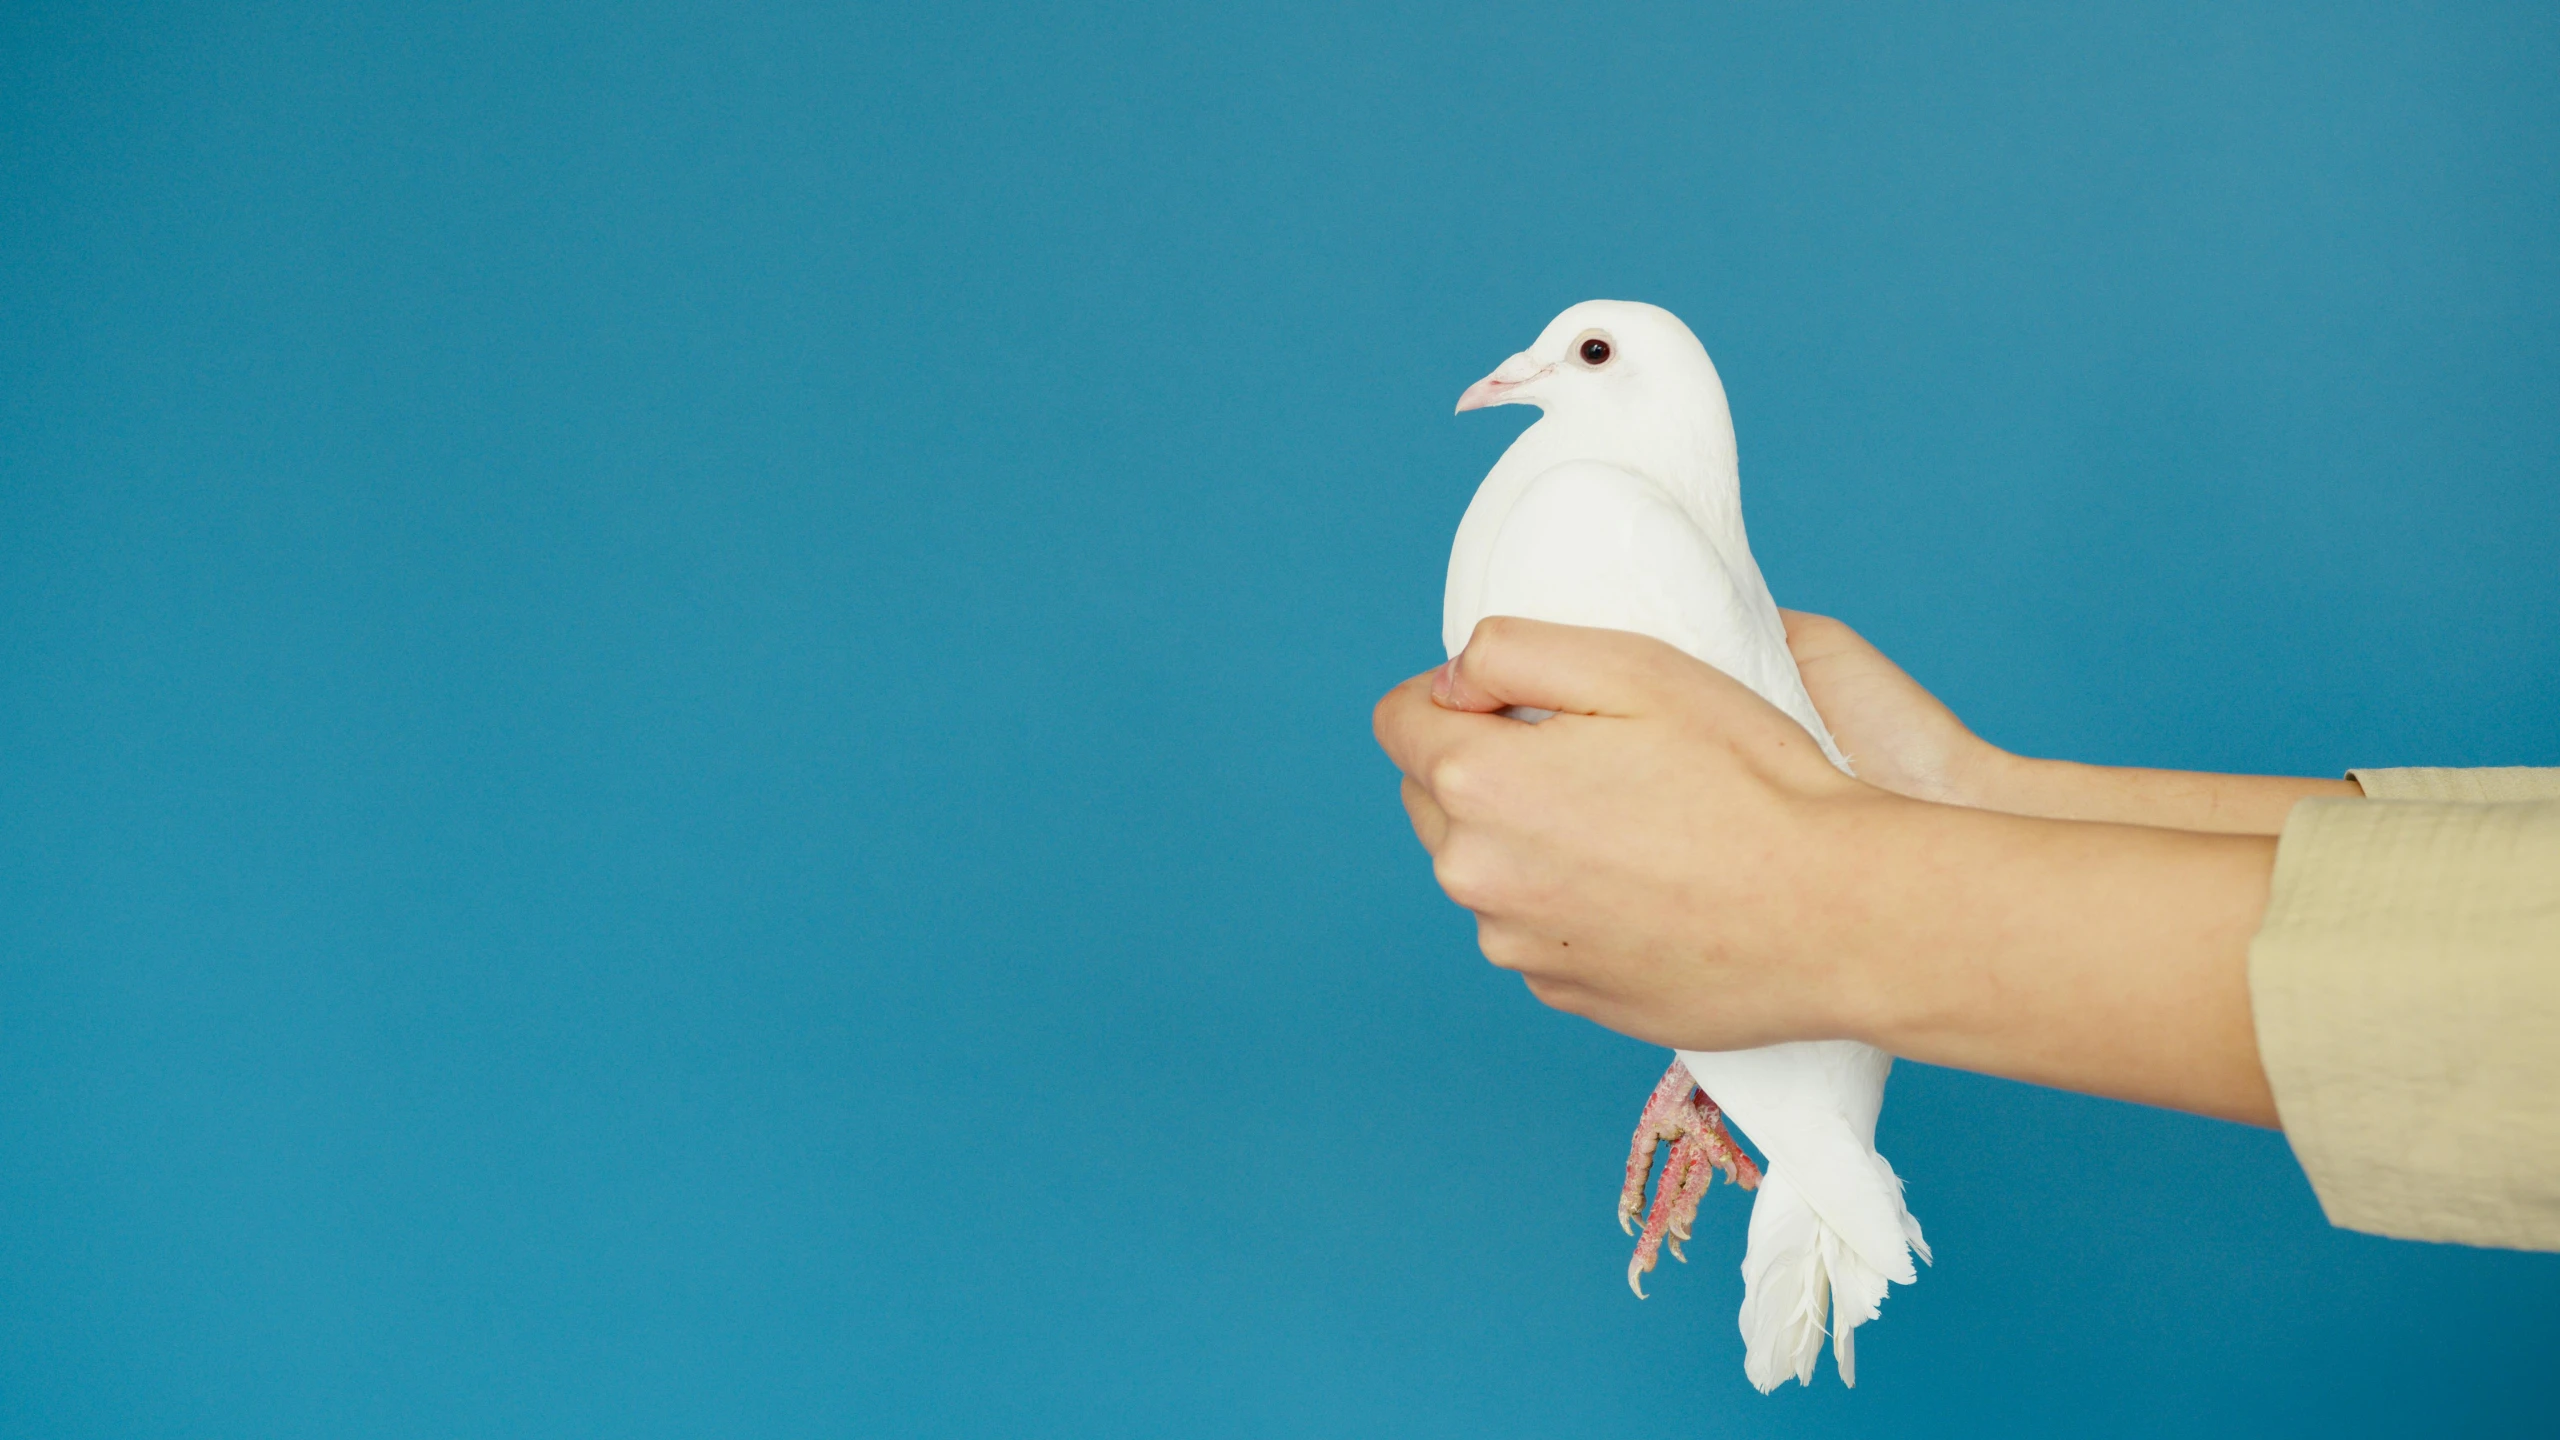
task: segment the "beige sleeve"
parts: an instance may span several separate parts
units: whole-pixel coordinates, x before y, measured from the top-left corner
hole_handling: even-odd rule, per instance
[[[2560,799],[2560,768],[2497,767],[2489,768],[2430,768],[2356,769],[2348,772],[2369,798],[2480,803]]]
[[[2560,1250],[2560,799],[2517,803],[2313,799],[2295,807],[2279,841],[2268,910],[2249,953],[2250,985],[2260,1051],[2287,1137],[2333,1224],[2396,1237],[2531,1249]],[[2392,777],[2457,773],[2401,770],[2357,774],[2376,793],[2391,794]],[[2545,794],[2560,794],[2560,772],[2540,771]]]

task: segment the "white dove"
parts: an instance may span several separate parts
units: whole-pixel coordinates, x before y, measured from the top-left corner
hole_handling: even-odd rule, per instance
[[[1456,410],[1529,403],[1545,413],[1509,447],[1479,487],[1456,534],[1445,595],[1444,644],[1454,657],[1484,616],[1501,615],[1638,632],[1665,641],[1737,678],[1803,725],[1836,765],[1850,769],[1812,705],[1787,645],[1781,617],[1744,537],[1734,433],[1721,379],[1699,341],[1674,314],[1646,304],[1595,299],[1564,310],[1527,349],[1463,392]],[[1873,1144],[1891,1056],[1856,1041],[1814,1041],[1731,1052],[1680,1052],[1645,1106],[1630,1155],[1618,1216],[1631,1233],[1658,1141],[1673,1142],[1628,1275],[1636,1292],[1666,1238],[1677,1257],[1713,1169],[1757,1193],[1742,1268],[1747,1286],[1740,1314],[1747,1378],[1765,1394],[1791,1375],[1809,1385],[1829,1320],[1841,1381],[1854,1385],[1853,1329],[1877,1316],[1889,1282],[1915,1283],[1911,1252],[1930,1258],[1919,1224],[1904,1207],[1902,1182]],[[1719,1112],[1738,1123],[1768,1158],[1765,1178],[1726,1134]]]

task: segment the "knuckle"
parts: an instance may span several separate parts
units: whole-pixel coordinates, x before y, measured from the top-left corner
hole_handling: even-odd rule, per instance
[[[1507,644],[1517,637],[1520,623],[1517,617],[1497,615],[1485,617],[1479,620],[1470,638],[1465,654],[1470,657],[1480,658],[1483,653],[1495,647]]]
[[[1433,859],[1434,878],[1451,900],[1466,909],[1481,911],[1491,902],[1492,894],[1484,870],[1470,847],[1446,844]]]
[[[1567,1013],[1580,1013],[1581,992],[1570,984],[1551,977],[1524,974],[1522,978],[1533,997],[1550,1008]]]
[[[1492,921],[1480,921],[1478,931],[1479,948],[1489,962],[1497,967],[1519,973],[1535,958],[1535,947],[1525,943],[1515,927]]]
[[[1428,788],[1444,809],[1459,808],[1474,808],[1486,799],[1484,768],[1478,758],[1463,750],[1451,750],[1433,761],[1427,778]]]

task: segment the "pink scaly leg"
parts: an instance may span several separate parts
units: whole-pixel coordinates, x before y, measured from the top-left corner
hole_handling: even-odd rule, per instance
[[[1759,1169],[1735,1144],[1712,1100],[1699,1087],[1676,1057],[1646,1102],[1634,1135],[1618,1209],[1622,1229],[1635,1235],[1634,1216],[1644,1208],[1644,1191],[1659,1141],[1673,1142],[1627,1274],[1637,1298],[1644,1298],[1639,1277],[1656,1266],[1659,1248],[1667,1241],[1673,1255],[1685,1263],[1680,1243],[1690,1238],[1695,1212],[1716,1171],[1722,1170],[1728,1182],[1749,1190],[1759,1186]]]

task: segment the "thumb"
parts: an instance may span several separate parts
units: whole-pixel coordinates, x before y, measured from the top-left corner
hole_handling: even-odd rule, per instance
[[[1629,632],[1496,616],[1479,621],[1465,648],[1433,676],[1433,699],[1444,708],[1485,713],[1516,706],[1562,713],[1626,716],[1642,711],[1661,677],[1665,660],[1680,653],[1661,642]]]

